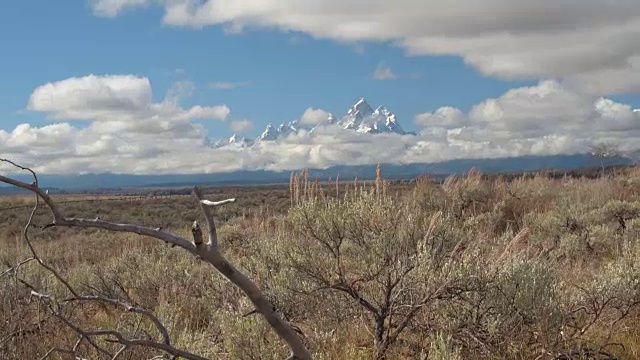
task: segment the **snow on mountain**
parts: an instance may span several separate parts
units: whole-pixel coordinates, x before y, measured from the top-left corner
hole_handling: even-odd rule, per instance
[[[362,98],[348,110],[346,115],[336,122],[340,126],[345,129],[351,129],[353,130],[358,129],[360,124],[365,120],[369,118],[373,115],[374,111],[364,98]]]
[[[260,136],[255,141],[272,141],[277,139],[281,137],[287,136],[290,134],[298,132],[299,126],[298,121],[292,121],[292,122],[280,124],[276,129],[272,124],[268,124],[266,128]]]
[[[636,113],[640,113],[640,109],[634,109],[633,112]]]
[[[253,140],[250,139],[242,136],[238,136],[237,134],[233,134],[232,136],[227,139],[221,139],[214,143],[213,146],[214,148],[218,148],[226,146],[236,146],[243,147],[250,146],[253,144]]]
[[[394,114],[383,106],[380,106],[368,116],[366,117],[359,123],[357,131],[363,133],[388,133],[407,134],[397,120]]]
[[[275,129],[272,124],[268,124],[263,132],[258,138],[257,140],[262,141],[269,141],[274,140],[276,139],[278,135],[276,127]]]
[[[392,133],[403,135],[415,135],[415,133],[404,131],[396,116],[385,107],[380,106],[374,110],[364,98],[360,98],[354,105],[350,107],[344,116],[337,118],[333,115],[329,114],[326,121],[313,127],[304,126],[296,120],[288,123],[282,123],[276,127],[272,124],[268,124],[260,136],[254,140],[241,137],[235,135],[226,140],[220,140],[213,147],[218,147],[232,145],[249,146],[262,141],[272,141],[297,133],[301,130],[306,130],[312,132],[319,126],[332,125],[336,125],[344,129],[369,134]]]
[[[299,124],[297,120],[284,124],[280,124],[277,130],[279,136],[288,136],[288,135],[293,133],[297,133],[299,129]]]
[[[396,133],[401,135],[410,134],[405,132],[393,113],[391,113],[385,106],[380,106],[374,111],[365,99],[361,98],[358,102],[349,109],[346,115],[336,122],[338,125],[345,129],[350,129],[362,133],[369,133],[373,134],[382,133]]]

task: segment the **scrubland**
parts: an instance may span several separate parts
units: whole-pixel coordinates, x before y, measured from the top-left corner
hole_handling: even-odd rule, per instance
[[[215,210],[221,250],[237,267],[255,281],[298,332],[316,359],[607,359],[640,359],[640,168],[629,168],[601,178],[549,178],[543,175],[488,179],[475,172],[438,183],[422,177],[411,183],[386,182],[381,175],[374,183],[317,183],[299,173],[288,187],[204,189],[211,200],[237,196],[237,202]],[[289,351],[260,315],[250,314],[252,307],[244,294],[211,267],[179,248],[133,234],[57,227],[42,229],[50,220],[46,208],[37,209],[29,233],[38,256],[80,292],[108,296],[152,310],[168,329],[173,345],[211,359],[285,359]],[[71,349],[79,337],[67,324],[49,316],[40,299],[34,298],[25,282],[52,296],[68,296],[65,286],[35,261],[14,271],[2,272],[31,256],[21,234],[31,212],[27,207],[0,211],[0,359],[38,359],[53,347]],[[190,195],[129,201],[92,201],[62,204],[67,215],[160,227],[189,238],[192,221],[203,221],[196,201]],[[102,304],[82,303],[68,310],[69,322],[86,329],[114,329],[133,338],[159,337],[152,323],[140,315]],[[121,359],[150,359],[162,352],[135,346],[121,353]],[[85,342],[77,347],[77,355],[90,360],[105,357]],[[0,209],[34,201],[30,197],[3,198]],[[98,339],[100,347],[115,353],[119,345]],[[58,352],[50,358],[74,360],[74,355]]]

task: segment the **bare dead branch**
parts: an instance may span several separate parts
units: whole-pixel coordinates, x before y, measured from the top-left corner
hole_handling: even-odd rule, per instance
[[[31,289],[31,297],[35,297],[44,303],[50,311],[51,315],[58,319],[64,323],[75,332],[83,338],[85,338],[90,345],[98,351],[110,357],[112,356],[111,353],[98,344],[91,338],[80,328],[67,319],[66,317],[62,315],[55,305],[56,305],[56,301],[52,296],[35,291],[33,286],[27,283],[23,279],[21,281],[24,285]]]
[[[205,203],[205,200],[202,192],[200,188],[196,186],[193,190],[194,194],[199,201],[200,207],[203,214],[205,218],[207,225],[209,229],[209,245],[213,248],[218,249],[217,232],[216,225],[210,210]]]
[[[237,200],[234,198],[230,198],[232,199],[228,199],[220,201],[215,202],[207,200],[201,200],[201,202],[203,205],[210,206],[218,206],[226,204],[235,202]]]
[[[33,257],[31,257],[24,260],[20,261],[17,265],[6,270],[1,273],[0,272],[0,277],[1,277],[8,274],[15,273],[16,273],[19,268],[24,265],[32,261],[34,261],[37,259]]]
[[[52,355],[55,353],[65,353],[73,355],[77,360],[79,358],[76,356],[78,348],[84,338],[80,337],[71,349],[67,349],[55,347],[46,352],[40,359],[41,360],[47,359]]]
[[[130,346],[124,345],[117,351],[111,359],[112,360],[118,360],[116,359],[125,352],[129,347]]]
[[[289,345],[294,359],[311,359],[311,354],[303,343],[301,339],[288,323],[279,315],[275,308],[268,300],[257,286],[250,279],[233,267],[220,252],[218,248],[216,226],[209,208],[203,202],[204,198],[201,190],[196,186],[194,189],[194,194],[198,199],[209,229],[209,242],[206,247],[199,249],[198,253],[203,259],[211,264],[228,279],[238,287],[243,290],[253,304],[257,312],[262,314],[274,331]]]
[[[27,243],[36,261],[52,273],[73,295],[76,300],[84,298],[74,290],[66,280],[39,258],[28,238],[27,233],[41,198],[50,210],[53,217],[53,223],[45,227],[59,226],[81,228],[93,228],[119,232],[133,233],[158,239],[178,246],[201,258],[212,265],[229,280],[243,291],[254,305],[256,310],[264,317],[272,328],[289,346],[291,350],[291,359],[311,359],[311,354],[290,324],[282,318],[256,285],[245,275],[237,270],[220,252],[218,246],[216,226],[210,210],[211,207],[234,202],[235,198],[216,202],[205,200],[199,187],[194,187],[194,194],[198,200],[209,229],[209,241],[204,247],[201,230],[196,222],[192,228],[194,242],[167,232],[138,225],[114,223],[98,219],[67,218],[50,197],[47,192],[39,188],[36,173],[30,169],[19,166],[8,160],[0,159],[32,173],[35,179],[34,183],[30,184],[0,175],[0,181],[33,192],[36,196],[36,202],[24,232]],[[126,346],[143,346],[163,350],[175,356],[180,356],[190,359],[205,359],[196,355],[187,353],[174,348],[167,343],[159,343],[147,340],[127,340],[119,333],[105,330],[89,332],[79,328],[62,316],[56,316],[79,334],[90,340],[90,336],[103,335],[110,335],[119,343]],[[39,294],[38,298],[52,300],[48,295]],[[32,286],[32,292],[38,294]],[[97,344],[91,343],[94,347],[98,348]]]
[[[152,321],[157,329],[160,333],[163,339],[163,343],[170,345],[171,343],[168,331],[161,321],[150,311],[146,309],[139,307],[130,305],[120,301],[104,297],[98,296],[81,296],[64,300],[64,302],[79,301],[89,302],[90,301],[99,302],[113,305],[117,307],[123,308],[126,312],[136,313],[140,314],[146,317]]]
[[[174,347],[170,344],[170,340],[166,329],[153,314],[140,308],[130,307],[128,311],[140,313],[153,319],[156,326],[162,329],[163,338],[163,342],[145,339],[127,339],[122,333],[112,330],[85,330],[73,323],[58,310],[53,306],[56,301],[52,296],[32,291],[32,295],[45,303],[53,315],[90,343],[96,349],[113,359],[123,352],[123,347],[113,355],[96,343],[93,339],[95,337],[107,337],[103,341],[118,343],[126,347],[142,347],[160,350],[177,357],[180,357],[191,360],[209,360],[206,358]],[[127,307],[128,306],[115,300],[91,297],[85,297],[82,299],[72,299],[72,300],[95,301],[107,302],[116,305]]]
[[[34,177],[33,187],[36,191],[36,202],[31,213],[23,232],[23,236],[32,254],[31,258],[23,260],[16,266],[2,273],[16,272],[19,267],[31,261],[36,261],[56,277],[75,297],[63,301],[62,304],[74,301],[92,301],[105,303],[120,307],[129,312],[142,314],[152,321],[162,336],[164,342],[160,343],[144,339],[140,345],[135,344],[141,340],[127,340],[118,331],[116,337],[124,346],[113,356],[105,349],[100,346],[91,338],[92,332],[82,330],[65,317],[60,310],[61,304],[49,295],[38,292],[35,287],[20,278],[20,282],[31,290],[30,296],[45,302],[52,315],[74,330],[80,337],[72,349],[65,349],[57,347],[51,349],[44,355],[43,359],[56,352],[68,353],[75,356],[79,345],[85,339],[97,350],[113,359],[117,358],[127,347],[134,346],[142,346],[159,349],[175,356],[181,356],[187,359],[201,360],[206,358],[172,347],[170,343],[168,331],[159,319],[151,312],[145,309],[132,306],[118,300],[97,296],[82,296],[56,271],[41,260],[31,243],[28,232],[39,204],[39,199],[43,198],[47,204],[53,204],[48,196],[48,192],[44,192],[46,199],[42,197],[42,192],[39,188],[36,174],[29,169],[17,165],[9,161],[9,163],[31,172]],[[54,206],[50,208],[54,216],[54,221],[61,218],[66,220]],[[25,182],[20,185],[29,185]]]

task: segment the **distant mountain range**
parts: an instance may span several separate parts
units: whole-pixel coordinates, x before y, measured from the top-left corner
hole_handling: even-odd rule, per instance
[[[110,173],[78,175],[54,175],[40,174],[39,178],[41,186],[48,189],[70,191],[108,189],[129,189],[145,187],[181,187],[197,185],[248,185],[288,183],[291,171],[275,171],[257,170],[255,171],[239,171],[227,173],[205,174],[145,175],[114,174]],[[381,164],[383,176],[388,179],[405,179],[414,178],[421,175],[430,174],[443,177],[448,175],[468,172],[473,167],[484,173],[517,172],[544,170],[566,170],[578,168],[597,167],[601,165],[600,159],[587,154],[577,154],[575,155],[541,156],[529,156],[494,159],[465,159],[425,164]],[[374,179],[377,165],[363,165],[361,166],[335,166],[325,169],[309,169],[309,173],[312,178],[318,177],[322,180],[335,179],[338,175],[342,180],[361,179]],[[622,157],[603,158],[604,165],[630,165],[633,161]],[[0,194],[15,193],[17,189],[0,186]],[[15,178],[31,183],[31,178],[21,174]]]
[[[329,114],[325,120],[315,125],[306,125],[302,124],[297,120],[275,126],[272,124],[268,124],[260,136],[255,139],[251,139],[234,134],[230,137],[226,139],[220,139],[213,144],[213,147],[218,148],[229,146],[249,147],[259,142],[274,141],[296,133],[301,130],[312,132],[320,126],[334,125],[338,126],[346,131],[354,131],[360,133],[376,134],[383,133],[394,133],[402,135],[417,135],[414,133],[405,131],[393,113],[383,106],[379,106],[374,110],[369,104],[365,98],[360,98],[354,105],[350,107],[344,116],[337,118],[332,114]]]
[[[69,191],[107,189],[129,189],[145,187],[177,187],[197,185],[242,185],[280,183],[288,182],[291,171],[244,170],[227,173],[202,174],[146,175],[116,174],[110,173],[79,175],[39,175],[41,186],[54,190],[65,190]],[[564,170],[600,166],[602,160],[589,154],[576,154],[572,155],[540,156],[529,156],[489,159],[463,159],[434,163],[402,164],[382,164],[383,176],[390,179],[411,178],[426,174],[444,176],[463,173],[475,168],[485,173],[537,171],[535,170]],[[221,139],[210,146],[218,148],[233,146],[251,147],[263,142],[274,141],[303,130],[312,132],[321,126],[335,125],[344,130],[370,134],[391,133],[415,137],[415,133],[405,131],[393,113],[383,106],[379,106],[374,110],[363,97],[349,108],[345,115],[338,118],[329,113],[326,119],[315,125],[304,125],[294,121],[276,126],[269,124],[258,138],[252,139],[235,134],[227,139]],[[309,169],[310,176],[327,180],[339,176],[343,181],[355,178],[364,179],[374,178],[376,165],[347,166],[342,165],[321,169]],[[629,165],[633,161],[625,157],[610,157],[603,160],[605,165]],[[0,183],[0,193],[14,193],[17,189],[5,187]],[[30,177],[20,174],[19,179],[30,182]]]

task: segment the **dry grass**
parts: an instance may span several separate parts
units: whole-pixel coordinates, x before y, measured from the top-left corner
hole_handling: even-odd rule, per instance
[[[318,183],[303,173],[292,177],[290,187],[267,187],[208,189],[209,198],[237,197],[238,202],[219,209],[221,247],[230,258],[252,276],[290,320],[304,332],[307,343],[318,359],[370,359],[381,354],[375,341],[376,315],[361,306],[339,283],[350,286],[360,295],[383,309],[388,279],[399,278],[399,285],[390,290],[393,304],[381,330],[391,332],[415,302],[436,289],[439,296],[427,299],[394,342],[383,351],[389,359],[550,359],[562,352],[585,347],[599,348],[622,359],[640,359],[640,222],[640,169],[632,168],[603,179],[528,177],[509,180],[488,179],[475,172],[461,178],[450,178],[441,185],[422,179],[413,183],[363,182]],[[214,359],[281,359],[287,350],[258,316],[241,317],[252,308],[243,295],[214,271],[183,252],[141,237],[94,230],[34,229],[31,234],[39,254],[80,289],[123,297],[155,311],[168,327],[176,345]],[[35,302],[28,302],[25,290],[10,275],[0,279],[0,359],[37,359],[53,346],[72,346],[72,333],[53,321],[40,322],[43,316]],[[163,198],[70,202],[63,205],[67,215],[139,223],[188,235],[188,226],[201,216],[193,198],[186,196]],[[28,217],[27,209],[0,210],[0,264],[11,265],[28,255],[19,234]],[[94,305],[80,309],[76,321],[91,328],[152,329],[137,316]],[[39,267],[31,263],[20,270],[20,276],[55,294],[65,290]],[[7,197],[0,199],[0,208],[28,203],[29,197]],[[124,355],[131,359],[152,357],[152,352],[139,349]],[[47,213],[41,209],[34,220],[37,225],[47,224]],[[55,199],[60,201],[79,200],[66,194]]]

